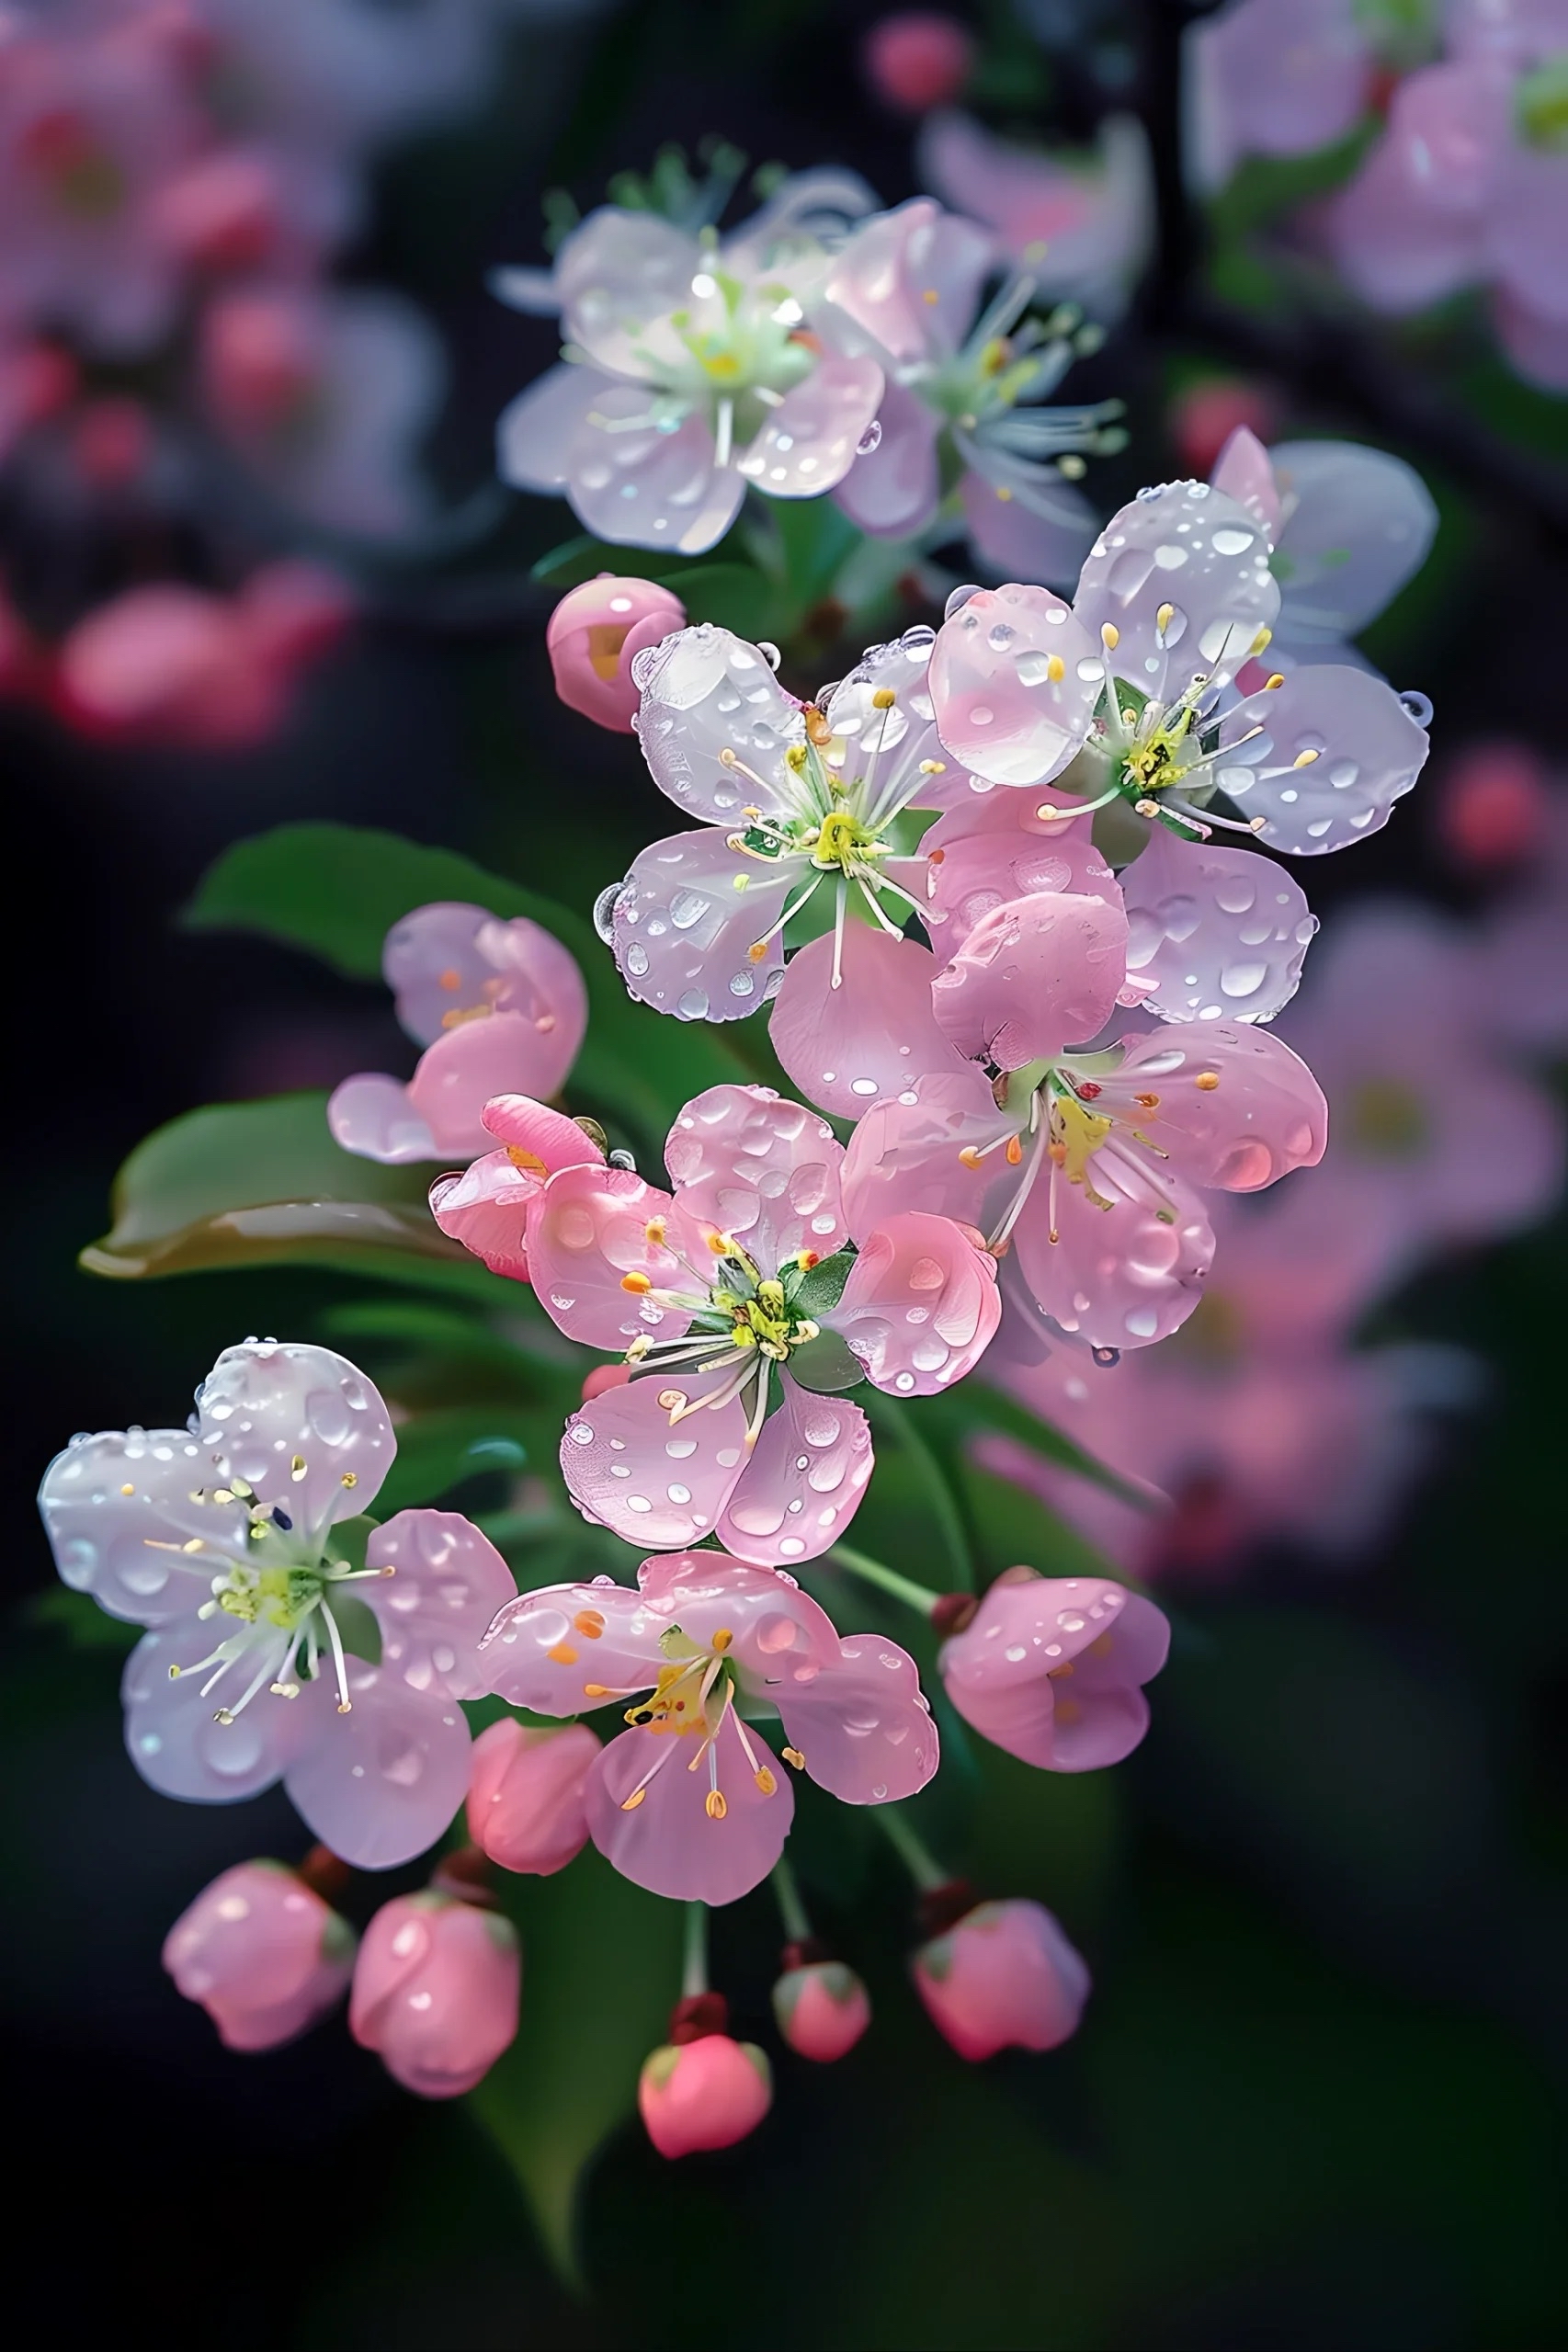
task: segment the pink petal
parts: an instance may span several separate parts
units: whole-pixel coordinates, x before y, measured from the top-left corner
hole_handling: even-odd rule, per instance
[[[1094,844],[1088,818],[1042,814],[1068,802],[1030,790],[995,788],[983,797],[974,796],[946,812],[923,837],[921,846],[927,860],[928,925],[942,925],[941,945],[956,947],[983,917],[1006,902],[1042,892],[1116,897],[1115,877]]]
[[[1266,818],[1261,837],[1272,847],[1295,855],[1325,855],[1377,830],[1389,819],[1394,801],[1413,787],[1428,756],[1428,737],[1383,680],[1364,671],[1337,665],[1295,668],[1278,688],[1251,695],[1226,715],[1214,772],[1220,788],[1245,816]]]
[[[1019,1127],[1017,1116],[998,1109],[989,1084],[977,1067],[968,1063],[959,1072],[922,1076],[899,1098],[876,1104],[861,1119],[847,1146],[843,1180],[846,1209],[853,1233],[869,1233],[899,1212],[913,1211],[945,1216],[979,1230],[989,1230],[999,1202],[1011,1195],[1020,1178],[1000,1148],[986,1150]],[[960,1156],[966,1151],[987,1154],[977,1167]]]
[[[455,1699],[415,1690],[385,1671],[352,1660],[347,1676],[352,1712],[341,1716],[331,1677],[318,1676],[290,1706],[307,1715],[309,1737],[285,1772],[285,1790],[313,1835],[356,1869],[392,1869],[410,1860],[438,1841],[465,1801],[471,1746],[468,1726]],[[233,1727],[237,1733],[247,1720],[250,1710]]]
[[[1026,1899],[980,1903],[945,1935],[919,1948],[911,1963],[915,1987],[931,2017],[961,2057],[975,2063],[1011,2045],[1040,2052],[1058,2046],[1076,2031],[1090,1986],[1089,1971],[1051,1913]]]
[[[1515,370],[1530,381],[1551,392],[1568,392],[1568,323],[1560,318],[1544,316],[1506,292],[1499,292],[1494,299],[1494,321],[1498,337]]]
[[[437,1143],[426,1121],[412,1103],[408,1085],[386,1074],[363,1073],[340,1082],[327,1102],[326,1121],[335,1141],[347,1152],[391,1165],[447,1156],[445,1147]],[[474,1147],[466,1141],[456,1148],[460,1154]]]
[[[1265,1030],[1219,1022],[1169,1027],[1129,1042],[1121,1064],[1105,1080],[1097,1108],[1138,1127],[1165,1155],[1170,1170],[1190,1183],[1233,1191],[1257,1191],[1298,1167],[1313,1165],[1322,1158],[1327,1139],[1328,1110],[1321,1089],[1308,1068],[1279,1038]]]
[[[363,1585],[361,1595],[381,1626],[382,1674],[398,1676],[412,1687],[469,1700],[491,1687],[478,1665],[477,1645],[501,1607],[515,1596],[516,1582],[503,1557],[473,1524],[459,1513],[415,1508],[399,1513],[371,1534],[365,1557],[368,1567],[395,1569],[395,1575]]]
[[[1183,1182],[1132,1147],[1126,1155],[1102,1148],[1090,1161],[1091,1181],[1110,1209],[1093,1206],[1084,1188],[1058,1180],[1053,1188],[1043,1170],[1013,1236],[1019,1270],[1036,1303],[1063,1332],[1095,1347],[1123,1349],[1148,1345],[1177,1329],[1196,1307],[1214,1250],[1213,1233],[1200,1205]],[[1052,1213],[1059,1240],[1051,1240]]]
[[[524,1726],[509,1715],[490,1725],[474,1742],[467,1810],[469,1835],[496,1864],[514,1872],[551,1876],[572,1861],[588,1840],[585,1792],[587,1774],[597,1760],[600,1742],[584,1722],[557,1727]]]
[[[604,1153],[578,1121],[522,1094],[502,1094],[488,1101],[482,1119],[486,1131],[506,1149],[523,1153],[522,1165],[542,1178],[572,1166],[604,1164]]]
[[[970,327],[995,248],[995,239],[973,222],[945,211],[928,198],[918,198],[874,217],[855,231],[838,256],[825,288],[826,298],[899,362],[909,363],[955,353]]]
[[[701,1750],[699,1739],[637,1730],[626,1731],[607,1745],[586,1784],[589,1829],[596,1846],[622,1875],[658,1895],[717,1906],[737,1900],[759,1883],[779,1858],[792,1820],[793,1796],[789,1776],[754,1730],[747,1733],[759,1768],[767,1771],[773,1785],[768,1794],[758,1787],[732,1716],[719,1733],[717,1781],[727,1810],[716,1820],[706,1810],[710,1786],[708,1758],[691,1768]],[[626,1801],[656,1764],[641,1802],[627,1812]]]
[[[930,687],[940,740],[969,769],[998,784],[1036,785],[1056,776],[1084,744],[1104,678],[1102,651],[1062,599],[1044,588],[1011,585],[976,592],[939,630],[930,665]]]
[[[564,1167],[552,1176],[529,1214],[526,1245],[532,1279],[540,1301],[568,1338],[620,1353],[639,1335],[666,1339],[681,1336],[690,1321],[687,1311],[660,1306],[649,1292],[624,1287],[624,1278],[684,1293],[695,1290],[697,1277],[666,1244],[649,1239],[648,1223],[663,1218],[677,1244],[683,1239],[683,1224],[669,1196],[647,1185],[631,1171],[594,1165]]]
[[[841,1395],[819,1395],[803,1390],[786,1372],[781,1379],[782,1402],[767,1419],[716,1524],[720,1540],[737,1557],[773,1568],[816,1557],[845,1534],[872,1471],[873,1455],[869,1427],[862,1410]]]
[[[718,1408],[699,1406],[672,1426],[666,1396],[702,1397],[729,1380],[728,1371],[693,1373],[678,1366],[668,1372],[652,1372],[592,1399],[568,1419],[561,1450],[562,1470],[574,1502],[584,1516],[652,1549],[679,1549],[711,1532],[745,1466],[746,1408],[737,1398]]]
[[[938,1663],[949,1696],[965,1720],[996,1744],[1042,1768],[1073,1771],[1096,1768],[1119,1761],[1138,1744],[1147,1728],[1149,1710],[1140,1687],[1163,1667],[1169,1646],[1169,1624],[1154,1605],[1107,1580],[1093,1578],[1046,1579],[1029,1571],[1011,1571],[989,1589],[971,1625],[944,1646]]]
[[[150,1626],[191,1619],[209,1598],[219,1553],[235,1561],[247,1557],[249,1517],[244,1504],[191,1500],[222,1483],[210,1455],[184,1429],[101,1433],[75,1440],[50,1462],[38,1500],[60,1574],[67,1586],[88,1593],[112,1616]],[[203,1554],[187,1554],[181,1547],[195,1538],[208,1547]],[[188,1655],[198,1657],[213,1645],[209,1640]]]
[[[399,1023],[422,1045],[430,1045],[443,1034],[447,1012],[487,1001],[483,984],[495,977],[493,967],[477,944],[481,929],[494,919],[485,908],[470,903],[435,902],[415,908],[388,930],[382,951],[382,976],[393,993]]]
[[[638,1585],[650,1609],[678,1624],[701,1647],[711,1647],[722,1629],[732,1634],[727,1654],[742,1670],[746,1688],[754,1695],[783,1682],[805,1684],[836,1660],[838,1635],[824,1609],[789,1575],[706,1550],[649,1558],[638,1569]]]
[[[348,1983],[355,1940],[346,1925],[294,1872],[270,1861],[256,1860],[227,1869],[207,1887],[171,1928],[163,1947],[163,1964],[186,1999],[199,2001],[212,2017],[226,2048],[248,2051],[276,2048],[303,2032],[335,2005]]]
[[[420,2097],[452,2097],[472,2090],[516,2037],[519,2016],[520,1959],[516,1929],[498,1914],[427,1891],[397,1898],[376,1912],[366,1930],[354,1971],[348,2023],[357,2041],[379,2053],[393,2077]]]
[[[1287,509],[1287,518],[1275,534],[1282,577],[1281,635],[1303,652],[1309,638],[1326,644],[1351,638],[1381,612],[1426,559],[1437,529],[1436,503],[1414,468],[1388,452],[1353,443],[1299,441],[1278,444],[1270,453],[1272,468]]]
[[[655,842],[638,856],[614,902],[612,942],[618,968],[632,997],[687,1021],[743,1018],[761,1006],[784,966],[784,938],[777,927],[790,898],[797,895],[812,869],[804,858],[766,861],[730,847],[723,830],[708,826]]]
[[[1401,313],[1421,309],[1484,276],[1484,241],[1479,214],[1434,205],[1426,187],[1415,186],[1397,143],[1386,138],[1373,148],[1355,177],[1329,209],[1327,224],[1333,254],[1342,276],[1358,296],[1379,310]]]
[[[497,1013],[521,1015],[536,1030],[538,1060],[531,1083],[522,1090],[540,1096],[554,1094],[564,1082],[585,1035],[588,1010],[585,983],[574,956],[551,932],[526,917],[486,920],[477,941],[496,977],[493,1000]]]
[[[898,1801],[915,1795],[936,1774],[940,1743],[912,1658],[895,1643],[878,1634],[846,1636],[840,1645],[839,1661],[805,1687],[785,1687],[777,1694],[780,1716],[790,1743],[804,1757],[807,1775],[842,1801],[856,1804]]]
[[[525,1244],[528,1209],[542,1194],[542,1178],[517,1165],[506,1151],[487,1153],[472,1162],[465,1173],[437,1177],[428,1193],[431,1212],[441,1231],[460,1243],[496,1273],[519,1281],[529,1279]]]
[[[885,383],[881,367],[869,358],[825,358],[767,414],[763,427],[736,463],[737,473],[771,496],[799,498],[818,496],[839,483],[855,464],[858,445],[876,415]]]
[[[1204,843],[1178,841],[1165,825],[1154,824],[1142,853],[1120,876],[1129,925],[1127,973],[1147,991],[1142,1001],[1167,1020],[1270,1021],[1295,994],[1310,942],[1319,926],[1299,885],[1277,862],[1253,852]]]
[[[1214,96],[1239,152],[1282,157],[1297,156],[1335,142],[1355,127],[1366,103],[1372,64],[1368,40],[1349,0],[1249,0],[1193,28],[1193,40]]]
[[[733,828],[745,805],[756,805],[766,816],[787,816],[791,802],[781,783],[785,751],[805,741],[801,707],[779,684],[763,653],[726,630],[703,623],[670,637],[637,665],[642,699],[637,728],[644,757],[658,786],[695,820]],[[753,772],[746,776],[722,759],[726,750]]]
[[[522,1013],[502,1011],[475,1017],[449,1030],[422,1055],[407,1090],[411,1106],[426,1121],[440,1155],[472,1156],[484,1148],[489,1139],[482,1118],[486,1102],[502,1094],[540,1095],[555,1091],[562,1082],[575,1052],[576,1039],[566,1029],[542,1031]]]
[[[1260,630],[1273,627],[1280,592],[1268,566],[1270,540],[1267,531],[1246,508],[1201,483],[1168,483],[1123,507],[1105,527],[1084,568],[1074,611],[1095,640],[1108,625],[1119,632],[1112,665],[1115,676],[1134,682],[1145,694],[1169,698],[1199,669],[1239,670]],[[1169,605],[1172,613],[1162,628],[1158,617]]]
[[[610,544],[676,550],[686,556],[702,554],[722,537],[733,520],[744,495],[745,484],[737,470],[717,468],[712,435],[705,419],[694,410],[672,434],[653,424],[631,424],[648,415],[650,396],[645,385],[631,383],[604,385],[572,444],[565,494],[586,528]]]
[[[371,1383],[346,1358],[320,1346],[253,1340],[225,1350],[197,1393],[198,1435],[227,1483],[244,1480],[263,1505],[281,1507],[297,1528],[315,1533],[338,1519],[356,1517],[370,1507],[395,1455],[395,1438],[384,1403]]]
[[[835,494],[839,506],[864,532],[902,539],[923,528],[936,511],[940,494],[937,447],[941,421],[913,392],[891,381],[884,389],[879,412],[881,437],[875,449],[858,456]]]
[[[1095,511],[1083,494],[1056,479],[1041,482],[1037,465],[978,443],[968,435],[955,434],[958,449],[969,461],[960,482],[959,494],[971,546],[985,568],[1005,577],[1073,585],[1098,526]]]
[[[303,1710],[306,1693],[292,1702],[274,1696],[265,1687],[229,1725],[216,1722],[215,1712],[230,1695],[237,1700],[256,1669],[242,1657],[210,1695],[202,1695],[208,1674],[187,1673],[171,1680],[171,1665],[189,1666],[209,1655],[219,1637],[192,1614],[146,1634],[128,1659],[121,1680],[126,1748],[140,1776],[160,1793],[186,1801],[225,1804],[250,1797],[276,1781],[311,1733]]]
[[[597,369],[578,365],[562,365],[551,369],[508,404],[497,424],[497,467],[504,481],[519,489],[558,494],[566,490],[587,413],[608,388],[608,380]]]
[[[842,1248],[848,1236],[838,1191],[844,1153],[825,1119],[765,1087],[720,1085],[687,1103],[665,1142],[665,1165],[682,1208],[700,1222],[739,1241],[768,1277],[802,1249],[825,1256]]]
[[[900,1394],[936,1394],[972,1369],[995,1333],[1001,1315],[995,1260],[977,1245],[968,1231],[946,1217],[909,1212],[892,1216],[864,1237],[839,1303],[828,1319],[879,1388]]]
[[[1093,1039],[1109,1017],[1127,972],[1128,924],[1120,904],[1107,899],[1041,893],[1002,903],[983,916],[932,983],[931,1004],[937,1024],[953,1047],[969,1059],[987,1061],[1003,1072],[1057,1056],[1067,1045]]]
[[[1248,510],[1276,541],[1279,534],[1281,502],[1270,453],[1245,424],[1237,426],[1227,437],[1210,473],[1211,488]]]
[[[790,961],[773,1010],[769,1034],[783,1068],[810,1101],[832,1115],[854,1119],[878,1098],[895,1096],[927,1071],[959,1071],[965,1060],[943,1035],[931,1008],[930,986],[938,968],[937,958],[915,943],[850,923],[844,931],[840,988],[833,988],[834,939],[826,935],[809,943]]]
[[[585,1685],[631,1695],[652,1687],[664,1662],[658,1638],[673,1619],[668,1607],[606,1578],[596,1582],[551,1585],[521,1595],[504,1605],[486,1639],[480,1665],[491,1688],[510,1703],[546,1715],[574,1716],[606,1701],[588,1693]]]
[[[631,733],[640,697],[631,668],[637,654],[685,625],[686,609],[677,597],[660,584],[636,577],[603,574],[568,591],[551,613],[545,636],[557,695],[567,706],[613,732]]]

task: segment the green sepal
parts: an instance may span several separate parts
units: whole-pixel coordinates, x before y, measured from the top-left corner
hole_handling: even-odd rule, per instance
[[[866,1379],[865,1368],[838,1333],[824,1329],[818,1337],[790,1350],[788,1371],[800,1387],[819,1393],[835,1393],[861,1384]]]
[[[838,1305],[857,1254],[853,1249],[845,1249],[820,1260],[814,1267],[785,1278],[786,1297],[795,1318],[819,1321]]]

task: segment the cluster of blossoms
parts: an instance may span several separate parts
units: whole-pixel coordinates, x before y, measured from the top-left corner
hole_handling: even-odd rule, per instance
[[[277,556],[291,538],[404,543],[430,525],[432,502],[413,459],[443,396],[445,363],[435,330],[401,295],[331,283],[331,260],[362,225],[366,165],[384,144],[473,101],[515,0],[422,0],[394,8],[341,0],[53,0],[7,8],[0,43],[0,181],[7,226],[0,272],[0,485],[6,511],[8,596],[0,597],[0,691],[39,700],[77,730],[112,742],[226,747],[264,738],[282,716],[300,668],[343,631],[353,599],[340,570]],[[49,593],[30,591],[28,549],[40,539],[90,543],[98,599],[62,615]],[[190,533],[210,551],[201,584],[143,578],[149,537]]]

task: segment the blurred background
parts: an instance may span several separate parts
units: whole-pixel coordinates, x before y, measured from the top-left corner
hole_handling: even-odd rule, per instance
[[[1559,717],[1568,530],[1568,25],[1548,3],[1449,10],[1417,0],[1244,0],[1225,9],[1022,0],[911,21],[846,0],[195,0],[0,10],[0,728],[12,797],[11,1586],[3,1675],[9,2042],[56,2329],[120,2326],[151,2295],[158,2328],[251,2346],[722,2346],[1531,2347],[1562,2340],[1554,2102],[1565,2052],[1561,1335],[1568,1320],[1561,1130],[1568,1035],[1568,783]],[[880,1863],[827,1921],[871,1983],[879,2027],[845,2067],[791,2070],[789,2098],[743,2147],[672,2168],[623,2127],[585,2181],[577,2281],[553,2265],[504,2158],[466,2109],[421,2106],[337,2031],[259,2061],[226,2053],[158,1965],[167,1924],[225,1862],[301,1842],[280,1794],[235,1815],[166,1803],[137,1782],[119,1744],[118,1637],[65,1624],[30,1494],[72,1430],[178,1420],[218,1349],[252,1329],[306,1337],[364,1284],[306,1267],[114,1282],[78,1271],[121,1160],[149,1130],[189,1108],[408,1066],[387,996],[261,941],[181,930],[178,912],[223,846],[291,818],[336,818],[460,849],[584,912],[646,839],[650,789],[631,739],[596,730],[556,700],[542,631],[573,564],[568,509],[496,482],[495,417],[556,354],[554,324],[502,307],[486,273],[548,260],[542,238],[674,145],[698,172],[719,140],[756,169],[848,166],[889,205],[926,188],[1037,239],[1042,205],[1089,254],[1067,293],[1105,333],[1072,376],[1074,399],[1122,401],[1126,447],[1091,459],[1083,490],[1102,515],[1148,482],[1208,472],[1227,436],[1361,441],[1408,461],[1434,502],[1431,552],[1358,640],[1364,660],[1435,705],[1431,765],[1381,835],[1303,875],[1325,929],[1280,1029],[1318,1069],[1337,1120],[1319,1201],[1231,1221],[1227,1281],[1179,1340],[1083,1395],[1028,1397],[1173,1506],[1135,1523],[1056,1476],[1051,1503],[1169,1602],[1179,1633],[1146,1744],[1116,1774],[1038,1790],[985,1830],[977,1877],[1051,1901],[1095,1967],[1096,1999],[1068,2049],[969,2068],[930,2034],[899,1971],[908,1891]],[[1529,39],[1508,121],[1532,177],[1510,228],[1415,222],[1387,186],[1417,115],[1450,198],[1480,166],[1420,78],[1460,39]],[[773,629],[801,687],[867,641],[826,553],[819,594]],[[775,1949],[761,1903],[719,1916],[716,1946],[741,2026],[761,2040]],[[885,598],[906,619],[938,618],[943,574],[913,561]],[[588,2000],[555,2063],[595,2039]]]

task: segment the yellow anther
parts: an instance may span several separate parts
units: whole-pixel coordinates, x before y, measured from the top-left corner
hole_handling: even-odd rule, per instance
[[[1272,642],[1273,633],[1271,628],[1264,627],[1259,630],[1252,642],[1250,650],[1251,655],[1257,656]]]
[[[781,1752],[784,1759],[796,1770],[803,1769],[805,1765],[804,1754],[792,1746],[785,1746]]]
[[[652,1244],[662,1245],[665,1240],[666,1227],[665,1220],[661,1216],[656,1216],[647,1221],[644,1230],[646,1240]]]
[[[735,767],[738,763],[738,757],[733,747],[725,746],[719,754],[720,762],[726,767]]]
[[[733,1630],[726,1628],[721,1628],[715,1631],[711,1638],[711,1649],[717,1653],[722,1654],[731,1647],[733,1640]]]
[[[1175,616],[1175,608],[1173,604],[1166,602],[1158,607],[1155,618],[1157,631],[1163,636]]]
[[[346,1715],[353,1710],[351,1701],[345,1699],[338,1703],[335,1711],[341,1716]]]
[[[919,773],[926,775],[937,775],[946,772],[946,762],[927,758],[919,763]]]
[[[808,742],[820,748],[832,741],[832,728],[822,710],[812,703],[804,706],[803,718]]]
[[[184,1542],[180,1548],[185,1553],[193,1553],[201,1551],[204,1548],[204,1540],[199,1538],[191,1538]]]
[[[1053,683],[1060,682],[1065,675],[1065,663],[1061,655],[1053,653],[1048,658],[1047,668],[1047,676],[1050,682]]]
[[[752,944],[747,949],[748,960],[755,965],[766,959],[768,949],[768,943],[765,940],[760,940]]]
[[[727,1238],[716,1233],[710,1233],[706,1236],[708,1248],[716,1256],[722,1257],[729,1255],[731,1244]]]
[[[653,1285],[649,1276],[639,1272],[631,1272],[621,1277],[620,1285],[623,1290],[633,1295],[644,1295],[651,1291]]]
[[[608,1687],[596,1683],[585,1683],[583,1687],[585,1696],[591,1699],[601,1699],[615,1695]]]
[[[1114,624],[1108,622],[1102,624],[1100,632],[1102,642],[1108,651],[1115,651],[1119,643],[1119,631]]]
[[[1142,1108],[1153,1110],[1159,1107],[1160,1097],[1155,1093],[1146,1092],[1136,1095],[1134,1099]]]
[[[133,1483],[123,1483],[120,1490],[122,1495],[130,1496],[135,1492]]]
[[[962,1147],[958,1155],[961,1164],[972,1170],[979,1169],[983,1163],[983,1155],[975,1146]]]
[[[726,1817],[728,1810],[726,1800],[721,1790],[714,1789],[710,1790],[705,1800],[705,1812],[710,1819],[719,1821]]]
[[[749,876],[743,872],[735,875],[733,879],[733,887],[738,892],[744,892],[749,885]]]
[[[1021,1140],[1015,1134],[1008,1139],[1005,1152],[1005,1156],[1009,1165],[1017,1166],[1021,1163],[1023,1153]]]
[[[1276,690],[1284,685],[1284,674],[1276,672],[1268,676],[1265,683],[1265,690]]]
[[[796,1263],[801,1271],[809,1271],[821,1262],[820,1252],[809,1249],[802,1249],[796,1254]]]
[[[299,1483],[307,1475],[307,1465],[303,1457],[297,1454],[291,1458],[290,1470],[291,1483]]]
[[[646,1795],[646,1788],[639,1788],[622,1801],[621,1810],[629,1812],[634,1810],[643,1802]]]
[[[544,1162],[535,1154],[517,1145],[507,1145],[506,1149],[507,1157],[511,1164],[522,1170],[542,1179],[548,1176],[549,1171]]]
[[[350,1470],[342,1473],[340,1482],[343,1487],[350,1490],[356,1487],[358,1483],[358,1474]]]
[[[1314,749],[1306,749],[1298,755],[1292,764],[1294,767],[1299,769],[1314,763],[1321,755]]]
[[[873,708],[883,710],[892,708],[896,702],[896,695],[892,690],[885,687],[875,690],[871,698]]]
[[[171,1664],[168,1668],[168,1676],[171,1681],[179,1678],[183,1671],[182,1667],[177,1664]]]
[[[1135,812],[1142,817],[1152,820],[1159,815],[1158,804],[1152,799],[1145,798],[1135,803]]]
[[[999,483],[995,488],[995,496],[1000,503],[1010,503],[1014,494],[1010,487]]]
[[[576,1613],[573,1620],[574,1629],[585,1639],[596,1640],[603,1636],[606,1620],[601,1613],[594,1609],[585,1609]]]
[[[1195,1075],[1194,1084],[1199,1091],[1210,1092],[1216,1090],[1221,1083],[1220,1074],[1211,1071],[1204,1071]]]
[[[768,1767],[761,1767],[755,1775],[756,1786],[765,1796],[770,1796],[776,1792],[778,1785],[776,1777]]]

